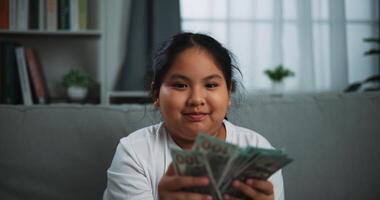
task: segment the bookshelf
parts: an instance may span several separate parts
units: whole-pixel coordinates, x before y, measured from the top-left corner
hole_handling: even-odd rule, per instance
[[[11,26],[7,29],[0,29],[0,41],[10,41],[15,42],[23,46],[33,48],[37,51],[43,70],[52,102],[65,102],[66,96],[66,90],[62,84],[63,75],[73,68],[79,68],[88,72],[97,84],[99,86],[91,91],[92,93],[89,97],[89,102],[101,103],[101,86],[103,81],[102,76],[102,67],[105,66],[104,51],[102,48],[105,44],[104,40],[103,21],[103,14],[106,2],[99,0],[87,0],[86,13],[87,18],[86,23],[86,28],[80,28],[73,30],[68,29],[64,30],[59,29],[58,27],[52,30],[45,27],[39,27],[35,29],[25,29]],[[68,0],[70,3],[75,1]],[[57,12],[59,16],[59,9]]]
[[[88,72],[96,82],[97,86],[90,96],[91,100],[88,102],[106,105],[113,104],[111,100],[116,98],[137,99],[149,99],[149,91],[115,91],[113,88],[121,68],[126,50],[126,39],[128,35],[128,25],[130,10],[131,0],[111,0],[107,1],[99,0],[87,0],[88,4],[87,22],[87,28],[83,30],[47,30],[43,29],[23,30],[0,29],[0,41],[14,41],[26,47],[32,47],[36,50],[40,59],[45,76],[48,88],[48,92],[53,100],[52,103],[59,102],[67,102],[65,89],[62,84],[63,75],[72,68],[81,68]]]
[[[54,36],[52,35],[71,36],[92,36],[99,37],[101,36],[101,32],[98,30],[90,30],[74,31],[58,30],[58,31],[38,30],[28,30],[24,31],[20,30],[1,30],[0,28],[0,34],[4,36],[8,35],[9,36],[25,35],[29,36],[38,35],[44,36],[42,35],[49,35]]]

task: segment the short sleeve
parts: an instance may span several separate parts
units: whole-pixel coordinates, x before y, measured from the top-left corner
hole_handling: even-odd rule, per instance
[[[121,142],[118,146],[111,165],[107,172],[108,179],[107,183],[107,187],[105,191],[103,196],[103,200],[140,200],[147,199],[152,200],[153,198],[151,188],[148,182],[147,176],[142,166],[143,166],[141,162],[139,162],[138,157],[133,149],[132,145],[126,145]]]
[[[282,170],[280,170],[275,173],[269,178],[269,181],[272,182],[274,190],[275,198],[273,199],[278,200],[284,200],[284,188],[283,181]]]

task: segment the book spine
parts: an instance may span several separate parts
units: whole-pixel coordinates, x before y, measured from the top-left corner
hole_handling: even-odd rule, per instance
[[[2,103],[3,95],[3,86],[2,88],[4,77],[4,70],[5,66],[4,65],[5,55],[4,50],[4,46],[2,42],[0,42],[0,103]]]
[[[57,0],[46,0],[46,7],[47,5],[46,12],[46,21],[47,19],[46,25],[46,29],[49,30],[53,31],[57,30],[58,16],[57,10],[58,8],[58,4]]]
[[[15,44],[14,44],[10,42],[5,42],[4,45],[4,74],[3,76],[4,78],[1,90],[3,91],[3,96],[2,103],[9,104],[14,104],[18,103],[18,90],[20,89],[18,83],[17,65],[16,61],[15,48]]]
[[[70,11],[69,0],[58,0],[58,28],[62,30],[68,30],[70,25]]]
[[[88,1],[86,0],[79,0],[79,29],[81,30],[85,30],[89,27],[87,27],[88,21]]]
[[[29,7],[29,0],[17,0],[17,29],[20,30],[26,30],[28,29],[28,25]]]
[[[46,1],[44,0],[38,0],[39,7],[38,11],[39,9],[38,15],[39,13],[39,22],[38,26],[40,30],[45,30],[46,28]]]
[[[9,29],[9,0],[0,0],[0,29]]]
[[[38,0],[30,0],[29,5],[29,23],[28,25],[29,29],[38,29],[39,25],[39,4]]]
[[[12,30],[16,30],[17,28],[17,1],[15,0],[10,0],[9,3],[9,28]]]
[[[26,55],[26,59],[28,64],[30,75],[31,80],[35,94],[38,100],[38,103],[43,104],[47,102],[48,97],[48,93],[46,81],[41,63],[38,58],[37,53],[34,49],[30,48],[26,48],[25,51]]]
[[[25,51],[24,47],[18,47],[14,50],[16,51],[16,56],[18,71],[21,86],[21,90],[24,104],[27,105],[32,105],[33,103],[32,99],[30,86],[29,83],[30,83],[29,80],[27,68],[25,56]]]
[[[78,0],[70,0],[70,30],[75,31],[79,30],[79,4]]]

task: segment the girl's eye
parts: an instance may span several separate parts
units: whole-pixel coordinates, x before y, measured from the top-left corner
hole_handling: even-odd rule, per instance
[[[173,84],[174,89],[175,88],[182,89],[189,87],[185,84],[181,83],[177,83]]]
[[[209,88],[214,88],[218,86],[218,85],[214,83],[213,83],[206,84],[206,87]]]

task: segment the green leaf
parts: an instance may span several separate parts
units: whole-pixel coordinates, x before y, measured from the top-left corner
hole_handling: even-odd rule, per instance
[[[283,65],[279,64],[276,68],[272,69],[268,69],[263,72],[268,76],[270,80],[279,82],[286,78],[287,77],[294,76],[295,74],[294,72],[290,70],[283,67]]]
[[[63,84],[66,88],[72,86],[78,86],[87,88],[91,86],[93,82],[90,75],[86,72],[78,69],[73,69],[71,70],[63,76]]]

